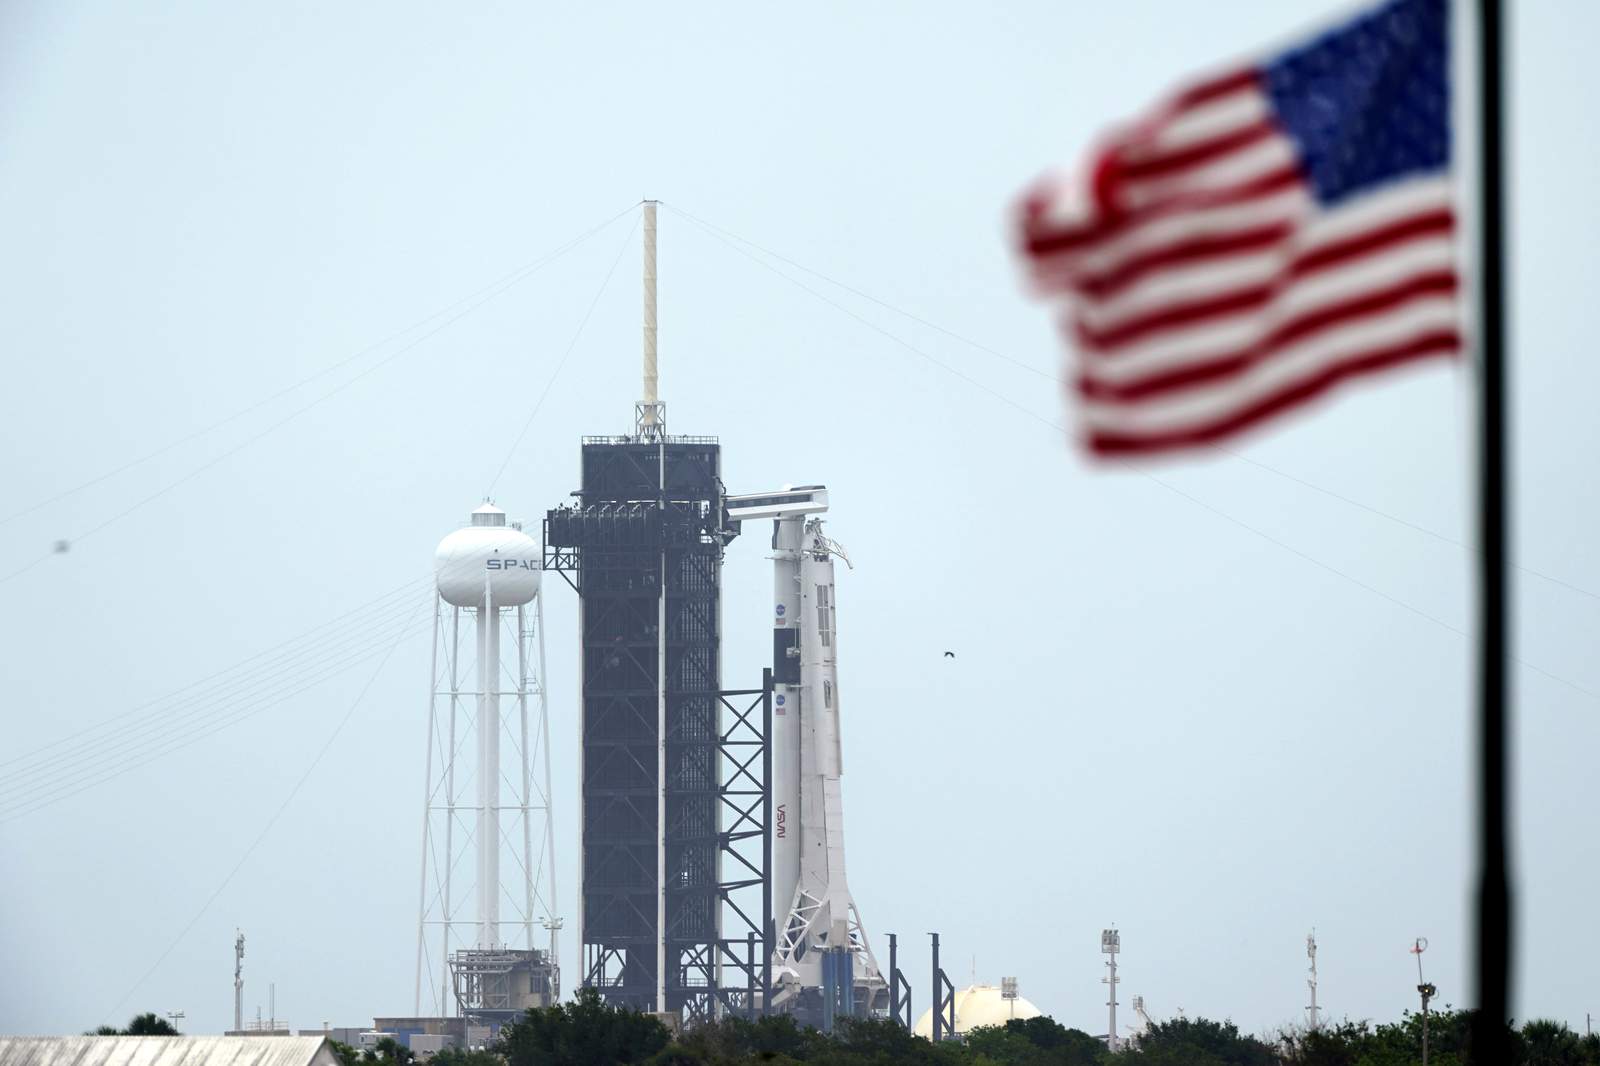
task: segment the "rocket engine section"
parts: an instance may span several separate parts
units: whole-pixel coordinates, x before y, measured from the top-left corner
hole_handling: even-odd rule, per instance
[[[771,877],[777,936],[773,961],[773,1007],[806,1016],[865,1015],[887,998],[887,990],[847,884],[844,863],[841,743],[834,560],[845,553],[823,533],[819,514],[828,510],[826,490],[818,485],[769,494],[726,498],[731,519],[774,518],[774,553],[772,773],[773,837]]]

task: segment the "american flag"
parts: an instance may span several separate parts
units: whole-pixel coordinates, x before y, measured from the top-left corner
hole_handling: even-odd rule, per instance
[[[1063,325],[1079,355],[1067,388],[1079,397],[1087,444],[1100,454],[1152,452],[1217,441],[1365,373],[1462,350],[1451,153],[1447,0],[1394,0],[1289,51],[1190,85],[1108,140],[1087,174],[1073,180],[1042,182],[1023,198],[1021,243],[1038,289],[1064,303]]]

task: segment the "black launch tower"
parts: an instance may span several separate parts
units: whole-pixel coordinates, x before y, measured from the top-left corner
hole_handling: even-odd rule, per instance
[[[752,909],[741,928],[723,930],[724,904],[765,884],[768,862],[765,740],[770,713],[769,687],[723,692],[720,679],[721,567],[724,548],[738,532],[726,517],[717,438],[657,434],[583,438],[577,503],[549,511],[544,522],[544,568],[560,572],[579,594],[582,644],[581,985],[598,989],[608,1001],[647,1011],[664,1008],[691,1021],[709,1017],[715,1000],[742,1014],[754,1010],[769,944],[770,904]]]

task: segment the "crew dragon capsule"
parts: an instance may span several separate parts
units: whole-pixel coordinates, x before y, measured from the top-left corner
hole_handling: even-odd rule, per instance
[[[847,884],[844,858],[841,747],[834,558],[846,558],[840,546],[823,534],[820,515],[828,510],[828,494],[823,486],[805,486],[778,492],[726,497],[728,516],[739,521],[773,518],[774,599],[773,618],[772,816],[773,820],[771,876],[776,936],[773,960],[773,1008],[806,1015],[814,1011],[861,1016],[885,1003],[888,992]]]

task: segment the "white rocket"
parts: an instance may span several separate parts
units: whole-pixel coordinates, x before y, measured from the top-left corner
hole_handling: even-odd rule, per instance
[[[845,557],[839,546],[824,535],[818,514],[828,511],[827,490],[818,485],[764,494],[726,497],[727,514],[735,520],[774,518],[774,684],[772,730],[772,894],[776,932],[773,966],[773,1007],[800,1007],[807,989],[822,990],[841,981],[836,948],[848,949],[848,980],[858,1009],[870,1009],[886,987],[847,885],[844,860],[841,745],[834,556]]]

